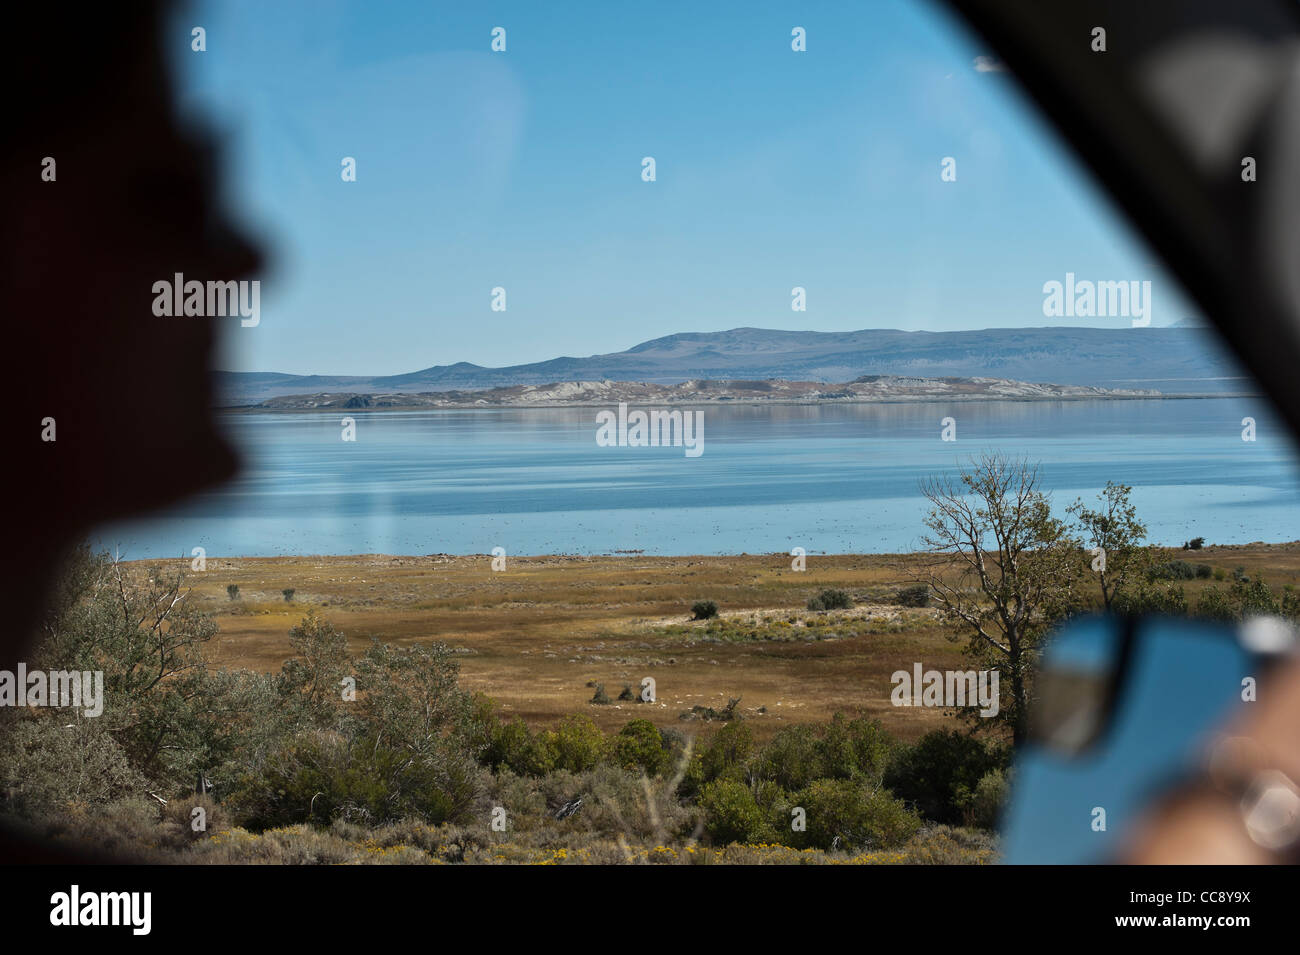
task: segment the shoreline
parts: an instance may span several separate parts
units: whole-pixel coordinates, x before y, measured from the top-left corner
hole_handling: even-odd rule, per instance
[[[507,555],[507,561],[540,564],[579,563],[610,560],[668,562],[691,561],[700,562],[774,560],[788,564],[792,555],[784,551],[674,554],[655,554],[640,550],[619,550],[599,553],[552,553]],[[374,552],[343,554],[310,553],[271,555],[204,555],[208,564],[224,562],[269,562],[328,561],[345,563],[386,562],[393,566],[439,564],[455,564],[494,560],[490,552],[456,554],[448,553],[406,554]],[[1255,541],[1237,544],[1207,544],[1197,549],[1185,549],[1178,545],[1149,544],[1144,547],[1149,550],[1192,555],[1253,551],[1277,551],[1300,550],[1300,539],[1286,541]],[[851,560],[883,561],[916,559],[929,555],[924,551],[853,552],[837,553],[806,551],[805,558],[836,561]],[[134,558],[121,561],[125,565],[141,565],[172,561],[189,563],[194,559],[186,554],[173,557]]]
[[[635,399],[638,405],[654,407],[798,406],[822,406],[911,404],[993,403],[997,402],[1030,403],[1105,401],[1133,401],[1258,399],[1264,396],[1256,392],[1226,392],[1221,393],[1112,394],[1019,396],[1001,395],[953,395],[801,399],[795,398]],[[618,398],[604,401],[500,402],[452,402],[433,404],[397,404],[377,406],[350,406],[346,403],[297,407],[267,407],[263,404],[215,406],[213,410],[222,414],[304,414],[346,411],[350,413],[396,413],[442,411],[540,410],[585,408],[602,409],[617,405]],[[322,393],[322,397],[353,398],[359,395],[352,393]]]

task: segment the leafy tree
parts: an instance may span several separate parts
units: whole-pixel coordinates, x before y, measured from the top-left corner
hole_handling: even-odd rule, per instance
[[[353,674],[345,636],[312,609],[287,635],[295,655],[284,663],[277,679],[277,688],[291,711],[293,720],[327,728],[335,727],[343,702],[343,678]]]
[[[1094,568],[1104,607],[1108,612],[1129,584],[1141,576],[1147,562],[1146,549],[1142,546],[1148,527],[1137,518],[1136,509],[1130,500],[1131,487],[1109,481],[1098,496],[1099,506],[1091,509],[1080,498],[1066,509],[1073,519],[1073,527],[1092,557],[1090,565]]]
[[[470,808],[479,791],[477,758],[488,745],[476,699],[458,685],[459,668],[449,648],[442,644],[396,647],[375,642],[357,662],[357,702],[344,704],[357,712],[343,723],[352,739],[366,752],[366,773],[377,774],[390,800],[417,808],[432,798],[446,818],[461,818]],[[429,811],[420,810],[428,818],[433,818]]]
[[[370,733],[392,745],[417,754],[436,750],[453,741],[465,745],[479,737],[476,705],[473,696],[458,685],[459,667],[450,649],[443,644],[396,647],[375,642],[357,662],[359,718]],[[487,740],[479,739],[480,749],[471,755],[478,756]]]
[[[218,669],[205,671],[195,699],[194,718],[185,735],[183,748],[191,755],[181,782],[191,784],[196,774],[202,771],[217,786],[218,795],[249,765],[259,765],[292,727],[272,676],[247,670]]]
[[[1025,739],[1032,669],[1038,648],[1051,623],[1078,608],[1080,567],[1078,542],[1063,523],[1052,516],[1049,499],[1039,488],[1036,467],[990,453],[971,463],[956,481],[944,476],[922,482],[921,491],[931,505],[922,542],[931,556],[916,567],[947,617],[966,630],[968,652],[986,666],[998,668],[1011,690],[1011,705],[1002,705],[997,720],[1010,724],[1017,744]]]

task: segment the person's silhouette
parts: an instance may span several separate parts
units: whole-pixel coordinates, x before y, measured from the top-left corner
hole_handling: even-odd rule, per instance
[[[0,226],[0,296],[6,314],[8,531],[0,556],[0,586],[7,620],[0,630],[0,668],[12,670],[31,644],[49,584],[64,551],[95,525],[167,503],[234,473],[235,455],[216,430],[211,390],[215,319],[154,317],[152,284],[181,272],[206,281],[247,279],[259,266],[259,253],[235,230],[218,202],[214,149],[177,117],[164,51],[167,5],[143,3],[87,5],[66,18],[45,5],[25,4],[7,9],[0,69],[6,95]],[[86,857],[52,848],[0,833],[0,857],[10,861],[86,861]]]

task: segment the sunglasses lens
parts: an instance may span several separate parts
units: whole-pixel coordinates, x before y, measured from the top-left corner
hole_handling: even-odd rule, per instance
[[[1094,742],[1104,726],[1120,659],[1123,639],[1122,621],[1112,618],[1096,617],[1074,622],[1061,631],[1049,644],[1041,662],[1034,691],[1036,700],[1030,723],[1032,739],[1041,745],[1067,755],[1077,754]]]

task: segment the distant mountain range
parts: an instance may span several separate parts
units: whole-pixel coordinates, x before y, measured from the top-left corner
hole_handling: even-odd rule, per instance
[[[610,405],[621,402],[649,405],[749,403],[846,403],[932,400],[959,401],[1002,400],[1074,400],[1161,397],[1154,391],[1033,383],[994,378],[866,376],[851,382],[835,384],[793,381],[786,379],[752,380],[710,379],[668,385],[605,380],[510,386],[479,390],[455,390],[442,392],[386,393],[329,392],[271,397],[251,408],[271,411],[386,410],[486,407],[575,407],[585,405]]]
[[[1182,395],[1251,392],[1254,386],[1208,331],[1192,327],[1117,328],[1038,327],[944,332],[874,329],[846,332],[791,331],[745,328],[709,333],[681,333],[645,342],[625,351],[582,358],[562,357],[540,362],[496,368],[460,362],[392,376],[295,375],[270,372],[217,372],[219,402],[226,406],[253,405],[277,396],[329,393],[396,394],[478,390],[574,381],[616,381],[671,385],[689,381],[783,379],[808,382],[845,382],[872,375],[915,377],[985,377],[1113,389],[1142,389]]]

